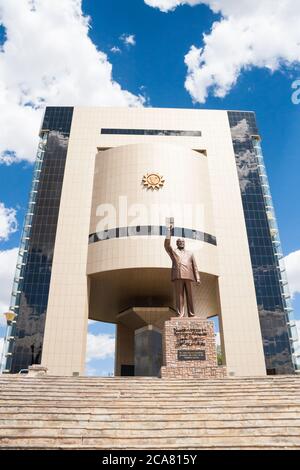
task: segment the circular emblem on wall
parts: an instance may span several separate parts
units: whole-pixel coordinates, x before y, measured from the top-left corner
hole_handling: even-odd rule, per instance
[[[156,173],[148,173],[150,174],[145,174],[143,177],[143,183],[146,188],[147,186],[147,189],[153,189],[151,190],[158,189],[159,189],[164,186],[165,180],[162,176]]]

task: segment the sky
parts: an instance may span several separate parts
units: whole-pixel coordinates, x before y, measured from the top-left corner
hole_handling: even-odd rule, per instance
[[[136,106],[253,110],[256,114],[281,237],[296,315],[300,326],[300,219],[299,214],[300,186],[299,182],[300,168],[299,149],[300,145],[300,2],[263,0],[103,0],[0,0],[0,313],[8,308],[15,263],[30,186],[37,145],[37,138],[44,106],[51,105]],[[88,336],[87,373],[93,375],[109,375],[113,372],[114,328],[110,325],[90,321]],[[0,337],[5,335],[4,319],[0,321]]]

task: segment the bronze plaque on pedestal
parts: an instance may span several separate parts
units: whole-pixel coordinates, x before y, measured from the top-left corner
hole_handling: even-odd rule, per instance
[[[177,351],[177,357],[179,361],[183,361],[206,360],[206,357],[205,350],[182,350],[182,349]]]

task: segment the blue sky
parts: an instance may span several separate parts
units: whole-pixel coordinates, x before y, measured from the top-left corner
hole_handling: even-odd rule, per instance
[[[41,102],[58,105],[62,104],[127,105],[144,96],[146,106],[161,107],[228,109],[254,110],[263,140],[262,144],[285,255],[291,254],[291,273],[297,318],[300,319],[300,277],[298,267],[300,263],[300,219],[299,215],[300,187],[299,183],[300,105],[292,102],[292,83],[300,77],[300,34],[291,19],[300,17],[300,8],[293,6],[294,10],[280,11],[268,0],[239,1],[240,11],[231,0],[218,0],[219,10],[213,11],[199,0],[182,0],[185,5],[179,6],[180,0],[117,0],[101,1],[83,0],[81,11],[79,2],[74,0],[54,1],[42,8],[39,2],[34,1],[35,11],[30,10],[28,0],[11,0],[10,5],[0,0],[4,12],[2,18],[0,12],[0,72],[2,66],[3,88],[9,91],[1,101],[0,152],[3,157],[0,166],[0,199],[3,221],[0,250],[4,253],[18,246],[31,180],[36,136],[41,117]],[[113,366],[113,357],[99,358],[92,351],[88,367],[91,373],[109,374]],[[8,301],[8,285],[12,268],[1,266],[0,306],[4,309]],[[271,13],[281,45],[274,45],[272,30],[261,39],[258,33],[261,20],[266,26]],[[93,323],[89,327],[90,335],[113,335],[112,326]],[[224,36],[225,50],[218,56],[227,14],[231,15],[233,37]],[[192,45],[201,56],[200,67],[190,54],[185,65],[185,56],[191,51]],[[258,2],[260,7],[252,18],[248,18],[248,6]],[[49,45],[46,39],[54,30],[56,34],[56,44]],[[188,63],[193,86],[185,87]],[[18,55],[5,49],[7,40],[18,50]],[[64,64],[70,77],[74,77],[71,90],[65,77]],[[102,59],[103,73],[95,62],[101,53],[107,54]],[[244,38],[245,25],[257,27]],[[219,33],[212,33],[212,22],[218,22]],[[19,228],[16,232],[11,221],[15,215]],[[90,28],[86,27],[86,15],[90,16]],[[243,56],[250,54],[247,64],[243,63]],[[112,88],[113,81],[121,86],[118,90]],[[74,11],[78,14],[70,23],[70,16]],[[123,38],[134,36],[128,44]],[[218,96],[214,96],[218,87],[222,89]],[[46,41],[38,40],[39,32]],[[205,92],[209,94],[205,100],[201,98]],[[286,8],[295,3],[287,1]],[[211,87],[205,87],[202,83],[209,83]],[[176,9],[165,12],[170,6]],[[5,332],[2,325],[0,335]],[[233,69],[234,81],[230,75]],[[62,11],[62,3],[67,11]],[[132,94],[127,97],[126,90]]]

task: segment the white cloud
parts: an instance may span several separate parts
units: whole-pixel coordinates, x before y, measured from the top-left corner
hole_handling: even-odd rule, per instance
[[[117,46],[113,46],[110,50],[112,51],[110,52],[117,53],[121,53],[121,49],[118,47]]]
[[[201,103],[205,102],[209,92],[218,97],[224,97],[236,83],[241,73],[254,67],[265,68],[272,72],[287,66],[292,66],[300,62],[300,30],[299,26],[300,8],[300,3],[293,0],[278,1],[270,0],[194,0],[144,0],[148,5],[159,8],[163,11],[169,11],[183,4],[193,5],[200,4],[206,5],[215,13],[221,14],[221,20],[213,22],[210,33],[203,35],[203,47],[199,48],[193,44],[185,57],[185,63],[188,69],[185,85],[193,100]]]
[[[87,339],[87,345],[86,362],[96,359],[103,359],[115,356],[114,355],[115,349],[115,338],[113,335],[105,334],[101,334],[95,335],[88,332]]]
[[[89,37],[89,19],[82,14],[81,0],[0,0],[0,22],[6,30],[6,40],[0,50],[0,153],[2,162],[9,163],[23,159],[33,161],[36,152],[38,132],[42,116],[42,105],[52,105],[136,106],[143,104],[144,100],[123,89],[112,77],[112,67],[105,54],[98,49]]]
[[[286,268],[290,291],[292,296],[293,296],[298,293],[300,293],[300,250],[291,253],[284,258],[284,263]]]
[[[18,252],[18,248],[15,248],[4,251],[0,251],[0,325],[5,325],[6,323],[5,318],[3,314],[9,307],[13,281],[15,271]]]
[[[231,133],[233,140],[235,140],[239,142],[245,142],[249,136],[249,126],[246,119],[242,119],[240,122],[233,127],[231,129]]]
[[[152,7],[159,8],[162,12],[166,12],[174,10],[177,7],[186,4],[192,6],[196,5],[202,2],[200,1],[202,0],[144,0],[146,4]]]
[[[90,365],[86,365],[85,371],[85,375],[88,376],[98,376],[99,374],[99,372],[97,368],[89,366]]]
[[[18,227],[17,223],[16,214],[16,210],[12,208],[6,208],[4,204],[0,201],[0,241],[7,240],[8,240],[10,234],[16,232]]]
[[[126,45],[128,46],[132,46],[136,45],[136,42],[135,35],[131,34],[125,34],[125,33],[120,36],[120,40]]]

